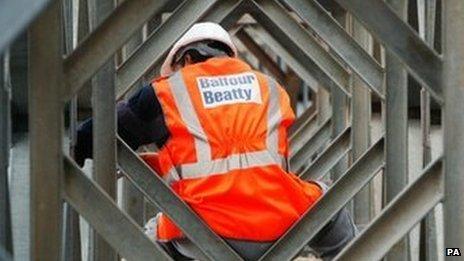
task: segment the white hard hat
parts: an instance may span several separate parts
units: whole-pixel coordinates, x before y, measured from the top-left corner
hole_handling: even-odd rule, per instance
[[[186,46],[192,43],[205,40],[213,40],[221,42],[227,45],[233,51],[234,57],[237,56],[237,50],[230,37],[227,31],[218,24],[210,22],[203,22],[201,23],[197,23],[192,26],[174,45],[168,54],[161,68],[160,73],[162,77],[170,76],[173,72],[171,66],[175,55],[181,48]]]

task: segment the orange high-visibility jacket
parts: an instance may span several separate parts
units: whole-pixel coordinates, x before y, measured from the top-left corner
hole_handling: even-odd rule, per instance
[[[252,70],[249,65],[236,58],[212,58],[204,62],[187,66],[170,77],[153,81],[152,85],[161,105],[170,137],[157,154],[147,154],[142,156],[148,164],[161,174],[179,196],[219,235],[226,238],[256,241],[275,241],[322,195],[321,189],[315,184],[302,181],[287,171],[288,153],[287,130],[294,120],[294,116],[287,94],[272,78]],[[164,215],[158,221],[158,240],[164,241],[182,237],[182,233],[168,217]]]

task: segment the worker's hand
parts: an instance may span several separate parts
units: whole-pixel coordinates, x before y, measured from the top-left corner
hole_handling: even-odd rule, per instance
[[[160,213],[154,217],[149,220],[145,225],[144,228],[144,232],[152,241],[156,241],[157,237],[157,225],[160,214]]]

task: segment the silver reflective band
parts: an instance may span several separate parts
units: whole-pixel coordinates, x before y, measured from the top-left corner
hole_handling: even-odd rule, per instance
[[[196,111],[194,107],[190,98],[188,89],[183,81],[181,72],[178,72],[169,78],[171,89],[177,108],[181,115],[182,119],[186,125],[190,133],[194,138],[196,153],[197,161],[211,161],[211,151],[208,139],[203,129],[197,116]]]
[[[262,167],[272,165],[277,165],[280,167],[284,164],[285,158],[279,155],[277,159],[267,150],[263,150],[261,151],[244,153],[240,154],[233,154],[228,157],[205,162],[199,162],[195,163],[183,164],[177,167],[181,169],[182,175],[182,179],[188,179],[205,177],[213,175],[221,175],[226,174],[232,170],[245,169],[256,167]],[[179,181],[175,177],[177,171],[174,166],[165,177],[165,180],[170,184],[175,181]]]
[[[173,167],[164,178],[167,183],[170,184],[181,179],[186,179],[206,177],[212,175],[217,175],[226,174],[233,170],[274,165],[281,167],[287,166],[286,159],[278,153],[279,144],[278,135],[278,129],[282,120],[282,115],[280,107],[280,95],[277,82],[268,76],[268,90],[269,98],[268,100],[266,150],[231,155],[225,158],[212,160],[210,144],[197,116],[196,111],[190,98],[188,90],[182,78],[182,74],[177,71],[169,80],[176,105],[184,122],[187,126],[189,132],[194,138],[197,161],[196,163],[183,164]]]
[[[280,107],[278,86],[274,79],[268,76],[269,102],[268,108],[267,141],[267,149],[271,152],[273,157],[277,159],[279,158],[278,150],[279,146],[278,141],[279,143],[278,136],[278,129],[282,120],[282,117]]]

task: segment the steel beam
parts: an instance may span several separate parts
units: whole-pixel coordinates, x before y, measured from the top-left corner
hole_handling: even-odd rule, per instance
[[[122,207],[127,214],[139,225],[144,225],[144,203],[145,201],[142,193],[127,179],[122,179]],[[137,48],[143,42],[143,38],[142,31],[138,31],[125,46],[124,51],[122,57],[123,60]]]
[[[386,134],[385,132],[386,144],[386,165],[383,179],[384,183],[384,199],[383,205],[385,205],[395,198],[408,184],[408,119],[408,74],[400,60],[388,50],[386,52],[386,75],[385,124]],[[407,236],[393,247],[387,256],[387,260],[409,260],[409,243],[408,236]],[[407,21],[408,0],[386,0],[403,21]]]
[[[386,60],[386,68],[387,72],[386,83],[386,139],[387,143],[386,150],[386,166],[385,175],[386,203],[392,200],[405,187],[408,182],[408,99],[407,73],[399,60],[387,51]],[[403,0],[387,0],[396,10],[405,19],[407,11],[407,1]]]
[[[242,6],[242,2],[238,0],[216,0],[213,5],[208,8],[208,11],[205,11],[203,16],[200,17],[199,21],[207,21],[219,23],[227,30],[231,27],[243,12]],[[168,50],[163,51],[162,49],[157,51],[158,54],[154,60],[150,63],[148,69],[145,70],[150,73],[144,73],[141,77],[144,75],[149,78],[148,81],[155,77],[158,73],[160,69],[163,62],[163,59]],[[117,100],[122,99],[134,86],[138,79],[135,81],[130,80],[132,82],[129,86],[118,85],[117,90]],[[158,43],[153,40],[152,45],[156,45]],[[181,13],[180,17],[183,16]],[[149,47],[152,48],[157,48],[155,47]],[[158,37],[162,38],[163,36]],[[173,24],[176,22],[172,22]],[[169,48],[170,46],[166,47]]]
[[[208,21],[218,23],[222,25],[228,31],[243,13],[243,6],[241,0],[217,0],[199,20],[200,21]],[[157,75],[160,69],[165,54],[157,56],[157,59],[153,60],[144,76],[150,81]],[[124,86],[120,85],[117,90],[117,100],[122,99],[134,86],[137,81],[135,81],[128,86]],[[157,44],[154,41],[153,44]]]
[[[290,132],[290,138],[289,138],[291,150],[299,150],[307,141],[313,137],[316,131],[320,128],[321,124],[327,121],[327,120],[331,118],[327,116],[331,114],[325,114],[321,117],[321,113],[317,112],[306,120],[305,122],[300,123],[299,128],[292,128]],[[320,118],[325,118],[321,120]],[[297,118],[297,123],[299,120]]]
[[[11,254],[7,251],[6,250],[1,244],[0,247],[0,260],[6,261],[10,261],[13,260]]]
[[[422,175],[406,188],[391,202],[387,206],[375,220],[353,241],[334,259],[336,260],[379,260],[387,254],[388,250],[406,234],[443,198],[443,183],[442,160],[440,159],[433,163],[425,170]],[[453,245],[459,244],[453,241]]]
[[[199,20],[204,21],[208,21],[218,23],[220,23],[222,27],[226,29],[226,30],[230,30],[243,15],[248,11],[249,5],[247,0],[219,0],[221,1],[216,1],[212,8]]]
[[[318,157],[314,160],[312,164],[307,167],[299,173],[300,178],[307,180],[319,180],[336,164],[339,160],[343,158],[350,149],[351,127],[347,127],[340,135],[336,137]]]
[[[357,161],[352,166],[314,206],[293,226],[266,252],[260,260],[290,260],[334,217],[348,202],[352,197],[374,177],[383,166],[384,148],[384,142],[383,138],[377,142]]]
[[[62,66],[61,1],[54,1],[31,26],[29,32],[30,70],[29,81],[31,85],[29,92],[29,118],[31,194],[31,256],[38,260],[59,260],[61,251],[61,222],[62,206],[60,185],[62,177],[62,139],[63,115],[62,88],[63,70]]]
[[[155,63],[160,61],[169,50],[174,43],[197,21],[212,7],[216,0],[207,0],[203,1],[186,1],[180,6],[176,10],[146,41],[117,69],[116,88],[118,97],[137,82]]]
[[[260,38],[262,42],[266,43],[266,45],[282,59],[291,69],[297,73],[306,84],[310,87],[313,92],[317,92],[317,88],[313,86],[315,79],[313,76],[313,71],[318,69],[312,66],[315,64],[306,64],[300,61],[298,56],[291,52],[284,46],[275,39],[266,31],[260,28],[248,26],[244,29],[251,35],[255,35]]]
[[[338,89],[331,89],[331,102],[333,119],[332,130],[332,138],[336,138],[340,134],[341,134],[349,123],[350,119],[349,120],[350,104],[349,99]],[[335,8],[332,11],[332,15],[336,21],[340,24],[342,28],[350,28],[350,17],[346,11],[340,8]],[[348,169],[349,163],[349,156],[341,158],[339,162],[334,166],[330,179],[332,180],[336,180]],[[346,32],[345,30],[342,31]]]
[[[288,50],[292,50],[293,56],[297,58],[300,62],[310,73],[315,78],[326,88],[330,89],[332,87],[340,89],[350,97],[350,93],[348,88],[349,78],[349,74],[342,65],[335,60],[316,40],[313,36],[291,17],[281,4],[274,0],[251,1],[254,5],[250,14],[283,46]]]
[[[5,55],[0,54],[0,232],[0,247],[12,252],[11,218],[10,205],[10,188],[8,176],[8,169],[10,153],[9,152],[11,146],[10,137],[11,130],[10,113],[10,95],[9,72],[8,67],[10,66],[8,57],[10,56],[6,52]]]
[[[281,84],[285,84],[286,80],[285,73],[281,69],[269,55],[260,47],[258,43],[256,43],[252,37],[242,28],[235,34],[237,37],[244,45],[269,71]]]
[[[331,17],[329,13],[315,0],[283,0],[289,6],[329,45],[335,53],[343,59],[353,70],[379,97],[383,98],[384,94],[383,86],[384,80],[384,72],[382,67],[349,35],[343,27],[339,25],[335,19]]]
[[[148,166],[139,159],[121,139],[118,139],[118,158],[119,164],[123,171],[134,184],[145,196],[148,200],[157,206],[160,210],[171,218],[191,241],[196,244],[203,253],[212,260],[242,260],[242,258],[225,243],[224,240],[211,231],[207,225],[190,208],[186,203],[182,201],[162,179]]]
[[[317,115],[316,108],[317,107],[313,104],[302,113],[294,122],[290,127],[288,133],[289,131],[289,135],[288,135],[290,140],[294,138],[299,132],[312,132],[313,129],[315,129],[316,123],[315,125]],[[310,126],[312,127],[309,127],[309,131],[303,131],[303,128],[307,128],[305,127]]]
[[[143,26],[144,23],[155,13],[160,12],[168,0],[155,1],[151,0],[133,0],[129,1],[125,1],[116,8],[113,13],[80,44],[73,53],[66,58],[64,65],[66,77],[66,86],[64,92],[64,100],[68,100],[96,73],[99,68],[103,66],[124,43],[129,40],[132,35]]]
[[[357,76],[353,77],[352,92],[352,116],[351,118],[353,131],[352,132],[352,154],[353,160],[357,160],[369,147],[370,141],[371,100],[371,93],[365,84]],[[373,188],[369,185],[358,193],[355,197],[353,202],[355,223],[362,226],[366,225],[370,220],[371,216],[371,210],[373,194],[371,193]],[[372,43],[369,33],[357,21],[352,19],[352,35],[362,47],[369,51]]]
[[[422,84],[425,85],[437,101],[442,102],[442,84],[441,79],[442,65],[442,61],[440,57],[434,50],[430,49],[427,45],[417,34],[413,29],[399,18],[389,5],[382,0],[372,0],[368,1],[360,0],[334,0],[351,13],[380,41],[393,53],[398,56],[412,75]]]
[[[297,172],[307,163],[309,163],[310,157],[314,155],[317,151],[319,149],[325,145],[330,139],[331,135],[331,119],[327,119],[324,123],[322,123],[312,137],[307,140],[304,140],[298,143],[294,143],[290,144],[291,151],[290,158],[290,168],[293,172]]]
[[[463,75],[464,69],[464,1],[460,0],[447,0],[442,2],[444,9],[442,9],[444,14],[444,30],[442,35],[444,35],[444,72],[442,78],[444,86],[444,94],[445,104],[443,109],[444,125],[444,129],[445,181],[444,216],[444,240],[445,247],[464,246],[464,174],[463,176],[464,162],[463,158],[464,152],[464,122],[462,113],[464,110],[464,79]]]
[[[30,190],[30,157],[29,152],[30,148],[30,144],[27,133],[20,134],[16,134],[13,138],[14,142],[11,150],[10,163],[10,168],[9,173],[11,178],[10,189],[11,201],[16,203],[11,205],[12,228],[13,236],[13,254],[15,260],[29,260],[32,258],[30,248],[31,250],[31,224],[30,211],[31,207]]]
[[[420,252],[419,256],[420,260],[436,260],[442,257],[440,253],[445,250],[438,251],[439,245],[437,238],[437,233],[442,233],[442,230],[438,231],[437,219],[435,217],[436,209],[430,212],[421,223],[420,246]],[[426,88],[422,88],[420,94],[420,120],[421,128],[422,150],[422,166],[425,167],[432,161],[432,152],[430,131],[431,123],[431,100],[430,95]],[[419,34],[427,43],[430,48],[434,49],[435,37],[435,29],[437,6],[437,0],[418,0],[417,4],[418,20]]]
[[[52,0],[7,0],[0,3],[0,33],[3,37],[0,37],[0,53],[2,53],[9,44],[14,41],[19,34],[35,19],[38,14],[43,11]]]
[[[93,169],[92,178],[111,198],[116,199],[116,136],[115,85],[114,79],[115,71],[115,60],[113,56],[100,68],[92,79],[92,99],[93,133]],[[88,0],[89,12],[90,30],[96,30],[106,22],[103,18],[110,17],[113,11],[115,3],[113,0]],[[93,260],[116,260],[117,254],[105,240],[99,235],[95,233],[91,233],[90,252],[89,254]]]
[[[125,258],[128,260],[172,260],[158,245],[153,243],[143,232],[141,228],[126,214],[120,210],[108,194],[94,182],[86,176],[72,160],[66,157],[64,160],[65,171],[64,186],[64,191],[63,195],[66,201],[73,206],[107,242]]]
[[[82,259],[81,251],[80,226],[79,214],[66,203],[63,205],[63,227],[62,231],[63,235],[62,244],[63,242],[62,260],[79,261]],[[63,17],[64,48],[65,54],[71,53],[75,47],[75,45],[77,38],[77,31],[75,34],[74,25],[74,21],[79,19],[79,17],[74,16],[74,6],[72,0],[64,0],[62,9]],[[77,96],[74,96],[69,103],[69,126],[68,130],[69,140],[68,142],[70,155],[74,155],[74,150],[77,140]]]

